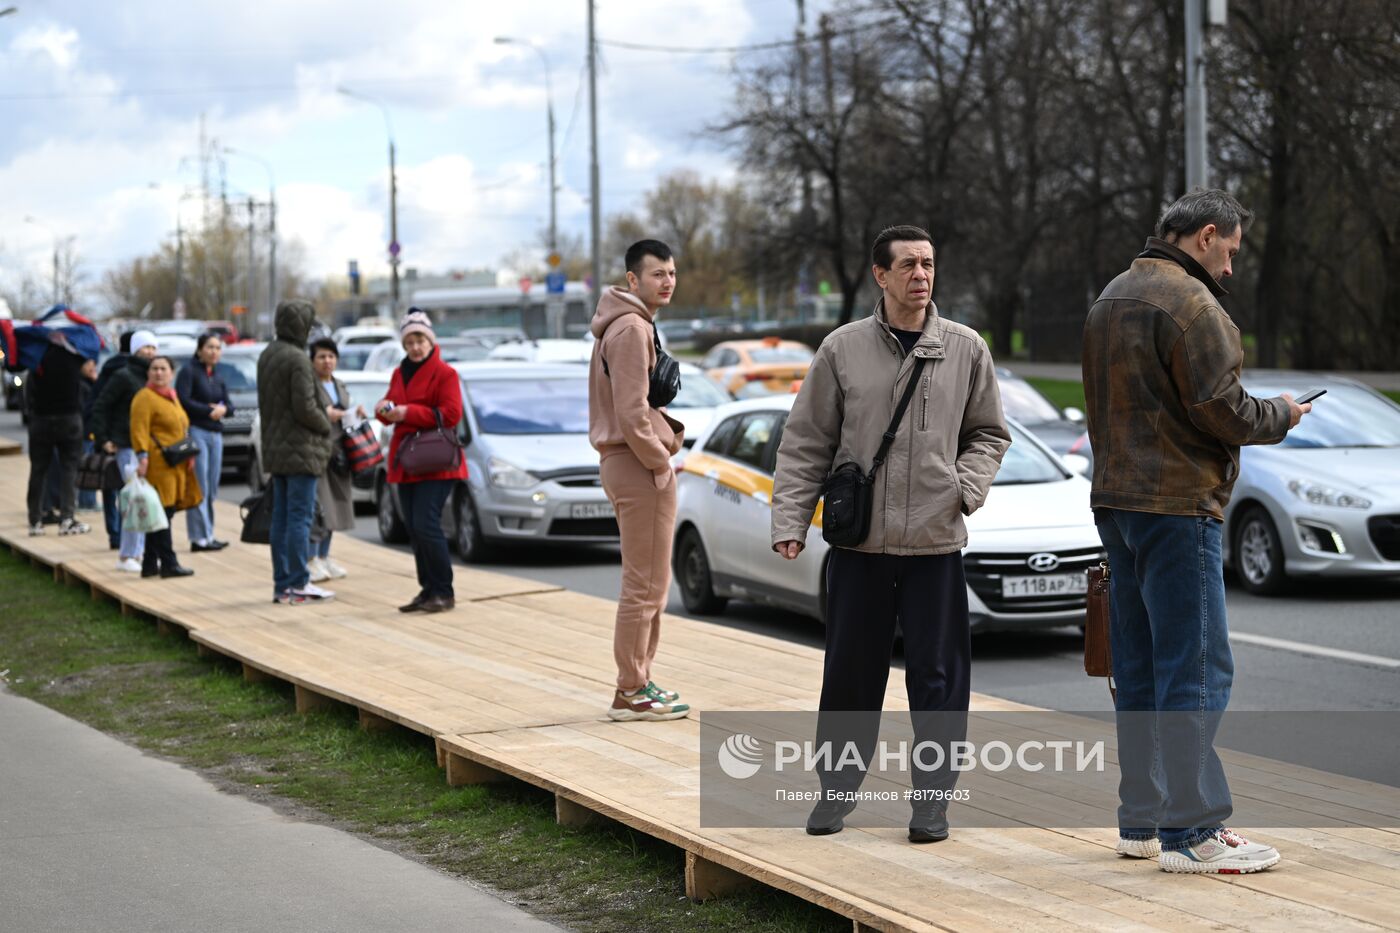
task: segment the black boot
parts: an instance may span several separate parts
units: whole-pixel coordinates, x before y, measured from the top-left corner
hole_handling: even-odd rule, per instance
[[[844,828],[844,818],[856,808],[856,800],[828,799],[824,796],[813,809],[807,820],[806,832],[811,835],[826,835],[838,833]]]
[[[919,802],[914,805],[909,828],[909,841],[916,843],[926,843],[942,841],[949,837],[949,825],[946,814],[946,805],[940,801],[934,802]]]

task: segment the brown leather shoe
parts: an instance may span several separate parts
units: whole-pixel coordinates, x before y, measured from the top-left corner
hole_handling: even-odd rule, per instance
[[[407,604],[398,607],[398,612],[407,613],[421,611],[424,603],[428,598],[425,594],[420,592]]]
[[[417,610],[426,613],[434,613],[446,611],[455,608],[455,599],[451,597],[434,596],[421,603]]]

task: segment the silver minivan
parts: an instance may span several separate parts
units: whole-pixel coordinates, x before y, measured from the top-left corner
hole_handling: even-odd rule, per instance
[[[573,364],[542,364],[487,361],[453,364],[463,381],[464,417],[460,428],[466,448],[469,478],[456,489],[444,513],[444,530],[468,563],[487,559],[500,545],[512,543],[549,544],[617,543],[618,530],[614,511],[600,484],[598,455],[588,441],[588,368]],[[375,481],[380,537],[387,542],[399,543],[408,539],[397,502],[381,466]],[[391,429],[386,428],[381,439],[387,452]]]

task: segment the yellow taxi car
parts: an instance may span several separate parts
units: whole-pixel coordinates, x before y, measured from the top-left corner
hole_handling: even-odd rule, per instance
[[[795,395],[787,394],[736,402],[718,408],[710,426],[700,433],[691,451],[677,458],[677,515],[672,567],[687,611],[701,615],[721,614],[731,598],[779,607],[823,619],[826,561],[830,551],[821,534],[822,510],[819,502],[803,552],[793,561],[784,560],[771,550],[771,503],[777,450]],[[969,542],[963,555],[971,625],[975,631],[1021,630],[1083,624],[1087,589],[1085,570],[1105,558],[1089,507],[1090,482],[1065,465],[1050,449],[1015,422],[1008,422],[1012,440],[983,508],[967,519]]]
[[[804,379],[815,352],[803,343],[768,336],[762,339],[725,341],[714,346],[699,364],[706,374],[732,393],[751,396],[766,389],[769,394],[787,393],[794,382]]]

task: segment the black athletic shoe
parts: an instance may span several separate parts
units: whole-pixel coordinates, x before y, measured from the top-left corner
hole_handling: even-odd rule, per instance
[[[928,843],[946,840],[949,834],[949,825],[946,814],[946,806],[939,804],[919,804],[914,807],[909,827],[909,841],[916,843]]]
[[[826,835],[838,833],[844,828],[844,818],[856,808],[856,801],[834,800],[822,799],[814,808],[808,818],[805,831],[811,835]]]

